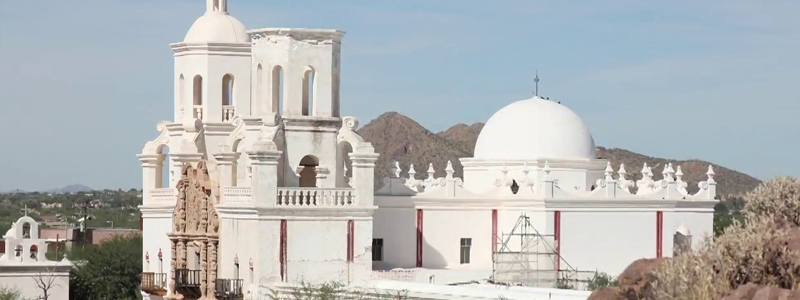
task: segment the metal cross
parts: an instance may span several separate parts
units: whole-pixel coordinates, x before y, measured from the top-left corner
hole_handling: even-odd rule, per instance
[[[26,204],[24,207],[24,215],[27,216],[28,214],[28,209]]]
[[[538,85],[540,80],[538,76],[538,68],[536,71],[536,75],[534,79],[535,85],[535,96],[538,96]]]

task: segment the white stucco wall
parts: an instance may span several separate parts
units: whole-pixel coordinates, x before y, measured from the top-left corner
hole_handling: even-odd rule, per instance
[[[616,276],[635,259],[644,258],[651,258],[656,256],[656,211],[628,212],[602,211],[598,212],[584,212],[562,211],[561,216],[561,254],[564,260],[574,268],[580,271],[601,271]],[[566,267],[562,261],[562,268]]]
[[[0,266],[0,287],[15,289],[19,291],[24,299],[39,299],[43,296],[43,292],[41,288],[37,287],[35,278],[39,278],[47,282],[53,279],[51,287],[48,291],[49,296],[48,300],[69,300],[69,271],[49,272],[46,268],[42,267],[35,268],[29,267],[22,268],[16,267],[12,268]]]
[[[347,282],[347,222],[343,220],[328,221],[316,219],[317,220],[292,220],[287,223],[287,275],[290,281],[297,282],[304,281],[321,283],[333,281],[340,282]]]
[[[381,208],[375,211],[373,227],[374,227],[373,238],[379,238],[383,239],[383,261],[373,262],[374,268],[380,270],[387,270],[395,268],[412,268],[416,266],[416,212],[414,209],[396,208]]]
[[[706,237],[713,237],[713,210],[707,211],[685,211],[665,212],[663,218],[664,225],[663,234],[663,256],[672,256],[674,243],[673,239],[676,231],[681,225],[687,228],[692,236],[692,249],[699,249]]]
[[[428,209],[423,211],[424,216],[423,235],[424,242],[423,251],[423,268],[478,269],[491,269],[491,246],[492,240],[491,235],[492,221],[491,210],[460,210]],[[460,264],[460,242],[462,238],[471,238],[472,245],[470,249],[470,264]],[[415,249],[412,244],[411,250]]]

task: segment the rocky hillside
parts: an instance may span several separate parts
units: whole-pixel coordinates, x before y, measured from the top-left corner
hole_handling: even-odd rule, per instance
[[[371,142],[380,156],[376,166],[376,179],[388,176],[392,171],[392,162],[399,161],[405,170],[409,164],[414,163],[418,178],[424,178],[429,163],[433,163],[437,176],[444,176],[444,168],[448,160],[452,161],[457,176],[461,176],[462,168],[458,158],[471,157],[476,140],[484,124],[478,123],[472,125],[458,124],[440,133],[433,133],[415,121],[397,112],[387,112],[360,128],[359,132],[365,140]],[[656,180],[660,179],[663,163],[672,162],[674,166],[680,165],[689,184],[690,191],[697,191],[697,181],[705,180],[708,162],[699,160],[678,160],[652,157],[622,149],[598,147],[598,156],[610,160],[615,169],[623,162],[632,179],[639,179],[641,167],[644,162],[653,167]],[[723,195],[736,195],[749,191],[759,184],[760,180],[746,174],[714,164],[719,193]]]

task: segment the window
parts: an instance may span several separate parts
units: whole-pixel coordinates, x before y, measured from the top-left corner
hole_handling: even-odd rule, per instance
[[[373,239],[372,242],[372,261],[382,261],[383,255],[383,239]]]
[[[472,243],[471,238],[461,238],[460,243],[460,263],[463,264],[469,264],[470,262],[470,251],[471,245]]]

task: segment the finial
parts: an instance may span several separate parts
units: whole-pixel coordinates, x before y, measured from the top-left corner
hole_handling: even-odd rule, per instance
[[[427,179],[434,179],[435,171],[432,163],[429,163],[429,167],[427,171],[428,177]]]
[[[539,96],[538,89],[538,85],[540,80],[538,76],[538,68],[536,71],[536,75],[534,79],[535,87],[535,96],[537,97]]]
[[[682,181],[682,176],[684,175],[682,171],[681,166],[677,166],[677,171],[676,169],[675,175],[678,181]]]
[[[644,162],[643,167],[641,171],[642,174],[644,174],[648,172],[648,166],[646,162]]]
[[[715,183],[714,177],[715,175],[715,173],[712,167],[712,165],[709,165],[708,168],[708,170],[706,174],[708,178],[708,183]]]
[[[414,164],[410,164],[408,174],[410,180],[416,179],[415,178],[416,170],[415,172],[413,165]]]
[[[207,9],[206,13],[217,12],[227,14],[227,0],[207,0]]]
[[[26,203],[24,206],[24,216],[28,216],[28,208]]]
[[[607,165],[604,171],[605,173],[605,180],[608,181],[612,181],[613,179],[612,174],[613,176],[613,170],[610,162],[611,161],[607,162]]]
[[[401,170],[400,166],[399,161],[395,161],[394,165],[395,169],[395,176],[396,178],[400,178]]]
[[[624,166],[624,163],[621,163],[618,170],[619,179],[622,180],[626,180],[627,173]]]
[[[447,164],[445,169],[447,178],[453,178],[454,172],[455,171],[452,165],[451,161],[448,160]]]
[[[544,168],[543,166],[543,170],[547,176],[548,175],[549,175],[551,171],[551,168],[549,164],[549,161],[545,161]]]

